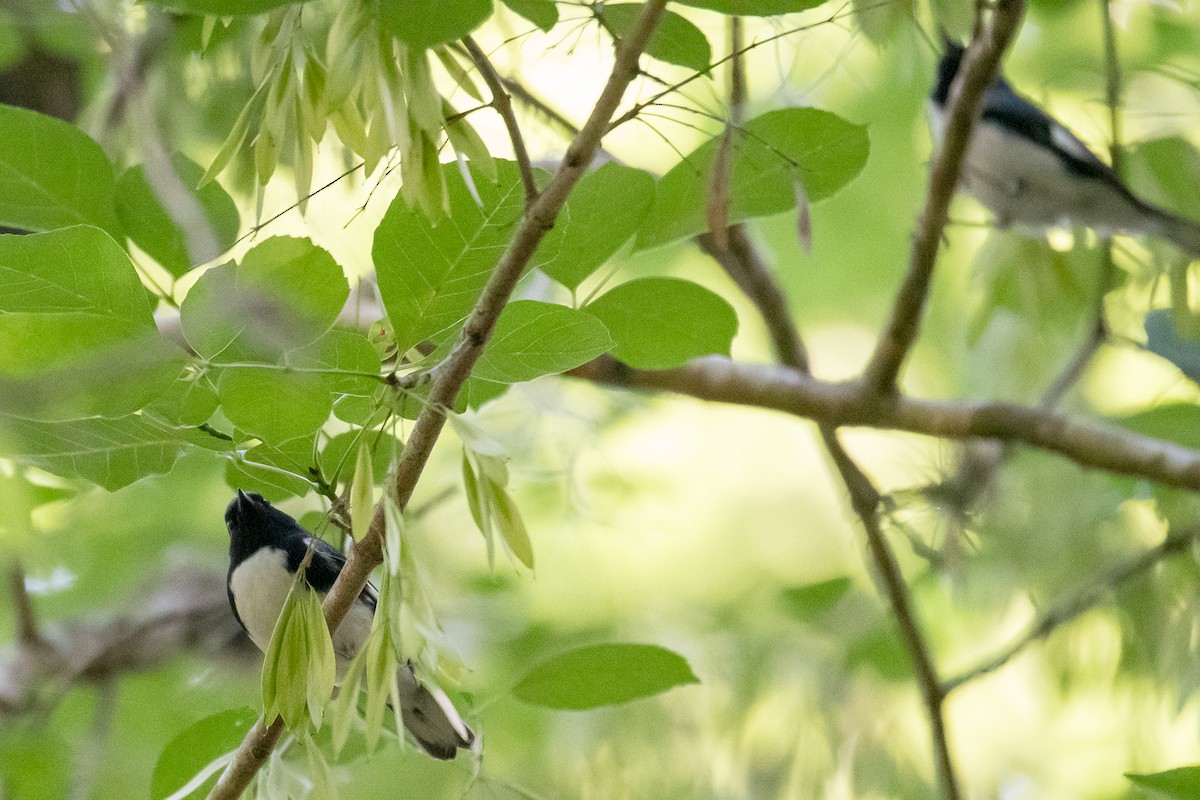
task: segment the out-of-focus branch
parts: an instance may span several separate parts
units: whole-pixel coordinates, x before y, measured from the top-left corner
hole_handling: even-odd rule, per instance
[[[241,630],[229,610],[224,578],[221,573],[186,568],[169,571],[147,597],[141,591],[136,613],[99,621],[92,618],[41,628],[35,626],[32,604],[24,586],[24,577],[15,569],[9,574],[18,622],[18,640],[0,656],[0,715],[29,713],[52,705],[61,694],[76,684],[104,684],[125,673],[152,668],[188,650],[201,649],[218,653],[243,640]]]
[[[944,690],[948,693],[967,683],[1000,669],[1031,644],[1045,638],[1055,630],[1105,601],[1126,582],[1142,574],[1167,558],[1187,552],[1200,536],[1200,528],[1193,528],[1171,535],[1158,545],[1116,566],[1097,579],[1089,582],[1079,593],[1060,602],[1046,611],[1019,637],[1000,652],[944,682]]]
[[[531,207],[536,200],[538,193],[533,171],[520,127],[512,106],[511,99],[501,79],[487,55],[471,36],[467,36],[462,41],[469,55],[492,94],[491,106],[503,120],[509,136],[524,186],[526,208]]]
[[[873,395],[895,392],[897,379],[904,362],[916,339],[930,287],[933,270],[948,217],[948,209],[957,187],[966,153],[985,90],[997,73],[1001,57],[1015,34],[1024,14],[1024,0],[997,0],[988,25],[976,24],[976,35],[967,49],[947,101],[945,129],[941,145],[932,160],[925,204],[914,233],[908,271],[897,295],[892,311],[863,375],[863,381]]]
[[[571,144],[555,176],[526,213],[521,224],[488,281],[465,324],[461,337],[439,369],[430,391],[429,403],[416,421],[396,470],[393,487],[395,498],[402,510],[407,504],[446,421],[446,408],[451,407],[488,339],[499,316],[543,236],[551,229],[569,194],[595,156],[606,130],[628,87],[639,73],[639,59],[665,10],[666,0],[649,0],[631,31],[617,45],[614,67],[588,119]],[[347,562],[324,602],[325,619],[331,631],[335,631],[366,583],[371,571],[383,561],[384,504],[382,500],[376,507],[368,534],[350,550]],[[261,718],[242,744],[232,762],[209,795],[209,800],[235,800],[243,792],[273,749],[283,728],[278,718],[269,727]]]
[[[19,563],[15,562],[11,565],[9,574],[10,584],[10,593],[12,600],[19,642],[25,646],[39,646],[45,643],[38,626],[32,602],[27,590],[24,570]]]

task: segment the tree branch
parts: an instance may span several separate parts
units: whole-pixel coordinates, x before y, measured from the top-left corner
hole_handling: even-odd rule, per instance
[[[645,5],[632,31],[617,44],[614,67],[585,125],[570,146],[556,174],[530,208],[470,314],[461,335],[432,385],[427,407],[418,418],[407,441],[395,474],[393,489],[401,510],[406,506],[445,423],[447,413],[480,354],[500,314],[541,239],[553,225],[568,196],[592,160],[627,87],[639,75],[638,61],[664,11],[666,0],[652,0]],[[384,503],[376,506],[368,534],[351,549],[346,563],[324,602],[325,618],[331,632],[335,631],[366,583],[372,570],[383,561]],[[235,759],[209,795],[209,800],[237,800],[276,744],[283,725],[278,719],[268,727],[261,718],[239,749]]]
[[[1200,451],[1105,424],[1079,420],[1063,414],[1011,403],[929,400],[897,395],[884,398],[868,395],[857,382],[836,383],[817,380],[794,369],[738,363],[722,357],[706,357],[674,370],[654,371],[636,370],[610,357],[603,356],[566,374],[613,386],[654,391],[667,391],[707,400],[781,411],[835,426],[856,426],[897,430],[951,439],[993,439],[1024,444],[1061,455],[1080,465],[1200,492]]]
[[[918,333],[942,236],[948,217],[948,209],[959,181],[963,162],[985,90],[997,73],[1000,60],[1023,18],[1024,0],[998,0],[989,26],[975,26],[986,33],[976,36],[968,47],[948,99],[943,140],[932,161],[925,205],[914,233],[908,271],[897,295],[892,312],[863,375],[863,382],[874,395],[895,392],[898,375]]]
[[[25,646],[35,647],[44,644],[44,639],[40,632],[32,602],[27,590],[24,571],[20,563],[14,562],[10,568],[10,592],[12,599],[18,637],[18,642]]]
[[[1187,552],[1200,534],[1200,528],[1192,528],[1183,533],[1170,536],[1153,548],[1113,568],[1098,580],[1091,582],[1076,595],[1057,604],[1044,613],[1025,633],[996,655],[945,681],[943,687],[947,694],[967,683],[1001,668],[1031,644],[1045,638],[1055,630],[1103,602],[1119,587],[1169,557]]]
[[[537,199],[538,192],[532,167],[520,127],[512,106],[511,99],[505,88],[504,84],[487,55],[471,36],[466,36],[462,41],[469,55],[492,94],[491,106],[500,115],[507,129],[524,187],[526,208],[531,207]]]

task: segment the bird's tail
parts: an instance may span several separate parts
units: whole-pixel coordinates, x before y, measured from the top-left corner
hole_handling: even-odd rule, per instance
[[[1145,203],[1139,203],[1145,216],[1147,231],[1170,241],[1193,258],[1200,258],[1200,221],[1183,217]]]
[[[460,748],[470,748],[475,742],[475,735],[465,723],[447,696],[436,686],[427,687],[416,679],[411,663],[407,662],[398,669],[397,677],[403,722],[405,726],[422,749],[435,758],[446,760],[453,759]]]

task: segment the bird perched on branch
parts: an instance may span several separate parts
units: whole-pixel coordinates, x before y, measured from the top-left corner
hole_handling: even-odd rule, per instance
[[[311,546],[313,554],[304,576],[308,584],[324,599],[347,561],[340,551],[306,531],[292,517],[277,509],[260,495],[239,491],[228,506],[224,517],[230,536],[230,567],[227,580],[228,598],[235,617],[258,648],[265,652],[300,565]],[[423,750],[437,759],[453,759],[458,749],[471,747],[475,736],[444,694],[435,687],[431,690],[418,681],[409,662],[398,669],[397,679],[403,723]],[[332,637],[338,680],[369,637],[377,604],[377,592],[368,583]]]
[[[1115,171],[1091,151],[1075,134],[1032,102],[1014,91],[999,75],[985,91],[980,114],[964,162],[960,186],[993,213],[1000,227],[1012,225],[1041,229],[1067,223],[1110,233],[1149,234],[1167,239],[1192,256],[1200,256],[1200,223],[1171,213],[1139,199],[1124,184]],[[945,130],[945,112],[952,83],[958,72],[965,52],[962,46],[948,41],[931,97],[931,113],[934,138],[940,142]]]

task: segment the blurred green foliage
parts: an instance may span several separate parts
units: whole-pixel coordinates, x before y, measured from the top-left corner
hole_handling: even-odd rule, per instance
[[[425,401],[421,384],[393,394],[380,368],[407,354],[413,374],[441,361],[521,217],[524,189],[500,127],[476,106],[478,76],[451,40],[472,31],[502,67],[572,119],[583,120],[608,65],[611,37],[632,23],[631,4],[595,9],[530,1],[446,3],[420,17],[400,3],[361,3],[188,0],[134,5],[97,0],[67,7],[19,3],[0,12],[0,67],[17,63],[36,44],[79,62],[87,104],[78,128],[12,107],[0,107],[0,161],[24,182],[0,181],[0,222],[43,234],[0,241],[4,265],[26,282],[1,280],[0,544],[23,564],[38,617],[47,628],[138,614],[153,584],[181,563],[222,575],[227,565],[221,513],[235,486],[261,492],[332,540],[328,503],[350,484],[360,443],[368,444],[379,484]],[[369,758],[356,734],[337,758],[324,746],[340,797],[867,798],[932,796],[926,725],[896,626],[863,564],[858,530],[809,424],[765,412],[623,393],[547,376],[609,351],[654,369],[713,352],[766,361],[768,339],[753,309],[719,268],[684,239],[707,230],[704,201],[726,114],[721,67],[614,131],[604,146],[619,161],[586,177],[526,276],[460,406],[476,408],[436,452],[404,520],[403,632],[482,737],[483,762],[442,764],[390,742]],[[1049,800],[1192,796],[1200,753],[1198,567],[1186,552],[1110,587],[1110,571],[1199,519],[1196,497],[1079,468],[1043,453],[1009,453],[981,501],[957,508],[943,486],[961,465],[955,446],[904,435],[849,431],[846,444],[893,500],[888,525],[937,660],[950,676],[1001,650],[1047,609],[1101,587],[1095,607],[949,698],[952,747],[971,796]],[[955,30],[966,3],[862,3],[833,23],[831,6],[781,0],[699,0],[674,6],[670,23],[688,38],[653,40],[640,100],[728,51],[722,12],[748,15],[749,120],[734,141],[730,220],[748,219],[807,339],[819,377],[855,374],[891,304],[921,204],[929,146],[921,111],[935,60],[933,20]],[[6,716],[0,731],[0,782],[5,798],[160,797],[239,740],[247,708],[261,709],[257,654],[185,650],[109,685],[53,684],[32,713]],[[1103,253],[1088,231],[1037,239],[991,228],[976,205],[956,201],[927,320],[906,380],[915,394],[1036,402],[1088,333]],[[1168,298],[1170,252],[1159,243],[1118,239],[1106,309],[1112,339],[1091,363],[1067,409],[1192,446],[1199,389],[1186,377],[1200,350]],[[1114,9],[1126,97],[1124,170],[1139,192],[1184,214],[1195,211],[1199,20],[1194,11],[1149,4]],[[1098,3],[1034,2],[1007,72],[1101,152],[1109,136]],[[144,176],[144,125],[119,107],[132,52],[151,118],[190,189],[198,164],[221,179],[193,194],[230,253],[196,264]],[[268,768],[272,792],[294,791],[321,763],[298,739]],[[535,160],[559,158],[565,143],[538,113],[519,113]],[[390,323],[368,330],[370,295],[345,297],[374,268]],[[230,199],[244,232],[362,162],[367,165],[235,244]],[[190,357],[149,325],[177,310]],[[649,645],[664,663],[625,662],[617,642]],[[797,234],[797,202],[811,204],[811,253]],[[555,695],[576,675],[588,702]],[[0,637],[15,642],[15,623],[3,614]],[[72,315],[110,320],[69,329]]]

